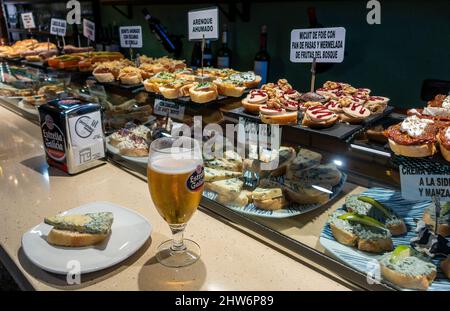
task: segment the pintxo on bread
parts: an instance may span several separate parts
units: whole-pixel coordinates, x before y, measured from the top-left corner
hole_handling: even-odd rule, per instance
[[[331,127],[337,122],[343,122],[353,124],[359,124],[374,114],[382,113],[386,108],[390,98],[379,96],[370,96],[371,90],[367,88],[356,88],[346,83],[328,81],[320,88],[315,92],[300,93],[291,86],[286,79],[281,79],[274,83],[269,83],[262,85],[260,89],[252,91],[247,97],[242,100],[242,105],[247,112],[256,114],[258,111],[262,122],[270,124],[275,124],[284,125],[301,123],[304,127],[319,128]],[[302,120],[298,121],[300,115]]]

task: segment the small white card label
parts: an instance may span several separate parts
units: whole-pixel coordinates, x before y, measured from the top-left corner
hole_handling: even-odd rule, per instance
[[[26,29],[31,29],[36,28],[33,13],[31,12],[26,12],[28,13],[23,13],[21,14],[21,18],[23,23],[23,27]]]
[[[104,144],[104,138],[100,111],[96,111],[91,113],[75,117],[69,118],[69,127],[71,142],[73,150],[73,155],[76,165],[80,165],[98,159],[105,157]]]
[[[120,38],[120,44],[122,48],[142,48],[143,46],[142,35],[142,27],[140,26],[125,26],[119,28]]]
[[[217,40],[219,35],[218,26],[218,8],[212,8],[197,10],[193,10],[188,12],[188,28],[189,40],[202,40],[203,38],[213,40]]]
[[[66,35],[67,23],[65,20],[53,18],[51,19],[50,30],[51,35],[64,36]]]
[[[296,63],[312,63],[315,58],[317,63],[341,63],[344,59],[344,55],[346,31],[344,27],[337,27],[333,28],[298,29],[291,30],[290,61]]]
[[[87,38],[92,41],[95,41],[95,23],[89,20],[85,19],[83,19],[83,35]]]
[[[446,174],[435,174],[419,167],[413,167],[400,165],[399,170],[400,170],[401,190],[403,198],[410,200],[428,200],[436,196],[440,198],[441,201],[450,201],[450,173]]]
[[[155,99],[154,109],[153,113],[158,115],[165,116],[169,115],[172,119],[173,118],[180,120],[183,120],[184,116],[185,108],[185,106],[176,104],[176,103],[170,101],[159,99]]]

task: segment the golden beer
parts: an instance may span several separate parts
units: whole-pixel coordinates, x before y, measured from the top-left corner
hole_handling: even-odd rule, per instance
[[[202,162],[194,159],[176,159],[162,156],[150,162],[147,169],[148,185],[152,199],[159,213],[165,220],[169,224],[182,224],[187,223],[197,208],[200,202],[203,190],[203,183],[204,175]]]

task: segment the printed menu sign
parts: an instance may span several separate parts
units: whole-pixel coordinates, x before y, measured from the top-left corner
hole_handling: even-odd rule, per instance
[[[32,11],[27,13],[23,13],[21,14],[21,18],[23,23],[23,27],[26,29],[31,29],[36,28],[34,19]]]
[[[312,63],[315,58],[317,63],[341,63],[344,58],[345,41],[346,31],[344,27],[337,27],[335,28],[298,29],[292,30],[291,34],[290,57],[290,61],[296,63]]]
[[[103,158],[105,154],[104,149],[103,134],[100,111],[96,111],[91,113],[79,116],[69,118],[69,128],[71,141],[73,150],[73,154],[76,165],[80,165],[97,159]]]
[[[425,168],[400,165],[400,174],[402,195],[405,199],[412,200],[428,200],[436,196],[440,198],[443,201],[450,201],[450,173],[444,174],[435,174],[435,172],[429,171]]]
[[[142,27],[140,26],[125,26],[119,28],[120,38],[120,44],[122,48],[141,48],[143,47],[142,38]]]
[[[183,119],[185,110],[185,106],[176,104],[176,103],[170,101],[158,99],[155,99],[154,110],[154,114],[160,115],[162,116],[166,116],[169,114],[170,117],[181,120]]]
[[[192,10],[188,12],[188,28],[189,40],[202,40],[203,38],[217,40],[219,32],[218,29],[218,8],[216,7],[214,8],[205,9],[199,10]]]
[[[83,35],[87,38],[92,41],[95,41],[95,23],[86,19],[83,19]]]
[[[65,36],[66,34],[67,23],[65,20],[53,18],[51,19],[50,32],[53,35],[61,36]]]

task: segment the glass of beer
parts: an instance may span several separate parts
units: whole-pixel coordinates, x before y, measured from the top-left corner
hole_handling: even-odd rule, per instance
[[[169,225],[172,232],[173,238],[161,244],[158,248],[157,258],[160,263],[169,267],[183,267],[192,264],[200,258],[200,247],[194,241],[182,238],[187,223],[197,209],[201,199],[204,185],[204,172],[201,148],[196,140],[186,137],[164,137],[154,140],[151,144],[147,171],[148,185],[153,202],[159,213]]]

